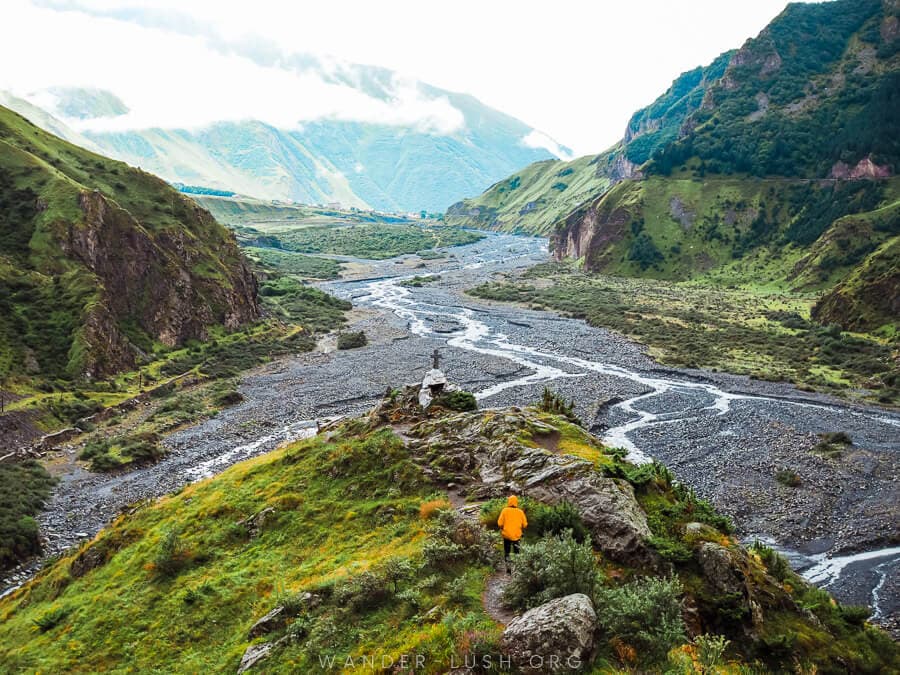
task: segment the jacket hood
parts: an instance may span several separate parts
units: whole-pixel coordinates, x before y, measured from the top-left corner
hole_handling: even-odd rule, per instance
[[[518,505],[518,500],[516,496],[510,496],[508,499],[507,505],[513,507],[517,507]]]

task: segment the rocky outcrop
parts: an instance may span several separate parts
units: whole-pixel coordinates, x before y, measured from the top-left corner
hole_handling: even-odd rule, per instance
[[[267,634],[284,627],[287,619],[287,615],[283,606],[278,606],[259,619],[251,628],[248,632],[248,638],[251,639]]]
[[[516,410],[502,413],[485,412],[463,413],[420,422],[409,431],[410,447],[438,465],[471,495],[482,498],[501,496],[511,491],[550,504],[569,502],[577,508],[592,537],[594,545],[607,556],[622,563],[647,568],[657,568],[660,562],[656,553],[647,543],[652,534],[631,486],[627,481],[603,475],[589,462],[572,455],[557,453],[527,444],[521,439],[539,435],[551,436],[557,430],[539,421],[533,413]],[[435,473],[431,467],[425,467],[426,473]]]
[[[858,162],[855,166],[851,167],[847,164],[841,161],[834,164],[831,169],[829,177],[835,179],[853,180],[868,179],[878,179],[890,177],[891,171],[889,166],[875,164],[870,157],[866,157]]]
[[[617,186],[594,202],[575,211],[562,222],[551,237],[550,247],[555,259],[561,261],[567,258],[576,259],[584,259],[584,266],[587,271],[601,270],[607,261],[605,255],[611,247],[628,236],[628,228],[633,214],[622,203],[621,194],[631,188],[631,184],[625,183]]]
[[[243,655],[237,671],[239,675],[251,669],[262,661],[268,658],[273,650],[289,640],[287,636],[273,643],[263,643],[249,646]]]
[[[579,672],[589,661],[594,644],[594,636],[597,626],[597,618],[590,599],[584,594],[574,594],[553,600],[535,608],[512,620],[501,637],[501,649],[515,667],[527,673]]]

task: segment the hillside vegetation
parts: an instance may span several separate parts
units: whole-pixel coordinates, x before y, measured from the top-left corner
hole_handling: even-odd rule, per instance
[[[822,672],[885,672],[898,666],[898,648],[881,630],[865,624],[866,611],[841,605],[794,574],[783,560],[762,545],[746,550],[733,537],[730,523],[680,484],[660,465],[631,466],[567,419],[541,409],[458,412],[437,407],[425,414],[415,403],[416,390],[392,392],[371,415],[241,464],[160,500],[139,505],[77,551],[48,566],[36,579],[0,602],[0,659],[13,671],[114,670],[235,672],[243,654],[261,655],[264,672],[327,672],[365,670],[369,658],[399,661],[404,654],[424,655],[423,672],[444,672],[465,658],[492,656],[495,664],[511,645],[482,606],[481,595],[497,561],[499,539],[488,532],[508,488],[523,495],[531,526],[503,598],[513,612],[573,593],[584,593],[598,610],[593,670],[678,668],[679,672],[738,672],[741,663],[764,669],[800,668]],[[452,507],[446,481],[461,485],[481,521]],[[579,485],[571,503],[561,502],[562,485]],[[599,511],[592,500],[609,500]]]
[[[497,184],[481,196],[452,206],[447,221],[548,234],[555,259],[573,261],[583,273],[663,281],[641,285],[630,313],[611,313],[597,298],[623,282],[554,276],[548,281],[486,286],[477,292],[485,297],[517,300],[554,307],[636,336],[669,363],[728,369],[773,379],[787,379],[817,388],[896,402],[896,355],[900,310],[900,132],[896,111],[900,108],[900,7],[891,0],[840,1],[791,4],[756,37],[704,67],[682,74],[660,98],[631,117],[622,141],[603,154],[574,161],[564,183],[587,186],[566,202],[544,177],[567,169],[560,163],[537,163]],[[770,310],[797,313],[796,329],[751,312],[707,312],[723,289],[784,306]],[[745,333],[763,347],[738,355],[730,348],[712,355],[704,347],[704,333],[715,335]],[[817,335],[841,330],[856,332],[857,348],[877,358],[857,358],[848,344],[822,345]],[[686,314],[680,305],[691,297],[698,304]],[[527,193],[528,210],[513,196]],[[841,364],[831,352],[846,352]]]
[[[256,284],[233,237],[206,212],[156,177],[79,148],[46,133],[9,110],[0,107],[0,314],[6,319],[0,327],[0,372],[8,376],[36,375],[45,380],[105,376],[134,366],[141,354],[156,344],[174,347],[205,336],[212,325],[235,327],[257,318]]]

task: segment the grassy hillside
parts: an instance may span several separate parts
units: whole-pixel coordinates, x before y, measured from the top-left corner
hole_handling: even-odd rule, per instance
[[[539,409],[461,413],[436,409],[426,416],[409,402],[416,392],[394,392],[372,416],[235,466],[215,478],[190,485],[174,495],[136,507],[79,550],[58,560],[23,588],[0,602],[0,659],[11,671],[132,670],[234,672],[248,646],[270,644],[264,672],[326,672],[364,670],[364,657],[397,659],[413,652],[426,658],[422,672],[443,672],[466,655],[498,659],[500,627],[486,613],[481,596],[496,560],[499,540],[480,524],[495,521],[499,500],[485,500],[476,467],[504,455],[514,480],[527,480],[524,457],[533,465],[560,461],[598,485],[615,485],[653,532],[629,564],[603,547],[604,534],[591,529],[573,505],[523,501],[532,525],[503,600],[516,610],[573,592],[586,592],[598,608],[601,636],[592,666],[595,670],[679,668],[679,672],[709,672],[713,666],[736,671],[740,662],[768,669],[801,667],[819,672],[884,672],[898,666],[898,650],[885,633],[864,623],[866,611],[839,605],[792,573],[784,561],[764,546],[745,550],[733,539],[728,522],[682,487],[660,465],[632,466],[567,420]],[[461,515],[449,503],[444,480],[462,483],[483,521]],[[730,594],[725,578],[704,563],[714,553],[719,568],[740,576],[739,591]],[[678,609],[664,627],[657,616],[682,602],[693,608],[691,625],[685,624]],[[257,619],[281,606],[281,617],[250,633]],[[721,648],[714,660],[704,650],[715,641]],[[650,604],[633,600],[648,592],[655,598]],[[404,424],[405,441],[391,425]]]
[[[238,325],[257,317],[254,281],[232,235],[204,211],[156,177],[92,153],[47,134],[8,109],[0,107],[0,313],[5,319],[0,330],[0,371],[8,375],[37,375],[45,379],[106,375],[134,365],[138,354],[159,343],[172,347],[205,335],[209,326],[219,324]],[[173,282],[180,276],[184,281],[177,288]]]
[[[537,234],[549,234],[558,220],[582,203],[608,187],[610,180],[605,173],[606,164],[594,156],[587,156],[568,162],[549,160],[535,163],[492,186],[480,196],[454,204],[447,211],[445,219],[449,224],[486,229]]]

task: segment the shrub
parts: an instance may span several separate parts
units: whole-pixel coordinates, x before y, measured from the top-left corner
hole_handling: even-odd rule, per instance
[[[356,612],[377,607],[383,604],[393,595],[387,580],[384,575],[370,571],[366,571],[342,583],[335,588],[335,600],[338,605],[346,607],[351,611]]]
[[[839,605],[838,610],[841,617],[849,624],[858,626],[862,626],[872,616],[872,611],[868,606],[845,605]]]
[[[35,626],[42,632],[47,632],[61,623],[70,613],[69,609],[61,607],[56,607],[48,610],[34,620]]]
[[[467,412],[477,410],[477,402],[473,394],[468,391],[455,391],[443,393],[435,398],[434,403],[444,408],[455,411],[462,412]]]
[[[463,561],[470,562],[475,561],[487,564],[493,564],[497,557],[496,540],[479,523],[463,518],[451,510],[436,511],[437,517],[432,519],[429,531],[430,536],[423,546],[423,553],[427,566],[438,569],[443,569]]]
[[[545,386],[543,391],[541,401],[537,407],[542,411],[564,417],[576,424],[581,425],[581,421],[574,412],[574,401],[566,402],[565,399]]]
[[[635,648],[640,660],[645,663],[657,663],[665,659],[668,651],[686,640],[680,597],[683,589],[677,577],[665,578],[648,577],[614,588],[600,588],[595,595],[595,602],[599,623],[607,635]]]
[[[705,672],[709,669],[714,669],[710,672],[715,672],[715,669],[723,663],[722,661],[725,651],[730,643],[724,636],[704,634],[696,637],[693,642],[697,649],[697,653],[699,661]]]
[[[574,593],[583,593],[593,598],[601,582],[600,573],[596,565],[592,548],[589,543],[580,543],[573,537],[571,532],[567,531],[561,535],[546,537],[532,544],[525,543],[515,561],[511,580],[504,590],[503,601],[513,608],[528,608],[537,606],[553,599]]]
[[[419,512],[422,519],[428,520],[435,516],[438,511],[444,510],[452,508],[451,504],[445,499],[437,499],[424,502],[420,505]]]
[[[186,562],[186,556],[182,546],[178,532],[174,529],[168,529],[164,535],[158,549],[153,561],[155,571],[160,577],[167,578],[176,576],[182,569]]]
[[[382,566],[380,570],[386,581],[392,585],[395,594],[399,592],[399,587],[400,583],[408,579],[414,574],[415,570],[413,564],[409,559],[396,557],[387,560]]]
[[[758,555],[769,573],[775,578],[780,581],[784,581],[791,573],[791,568],[789,563],[786,558],[768,546],[757,540],[750,545],[750,550]]]
[[[782,484],[789,487],[799,487],[802,483],[802,479],[797,473],[792,470],[784,468],[777,471],[775,476],[777,481]]]
[[[337,348],[340,350],[346,350],[363,347],[367,344],[367,337],[363,331],[340,333],[337,339]]]

